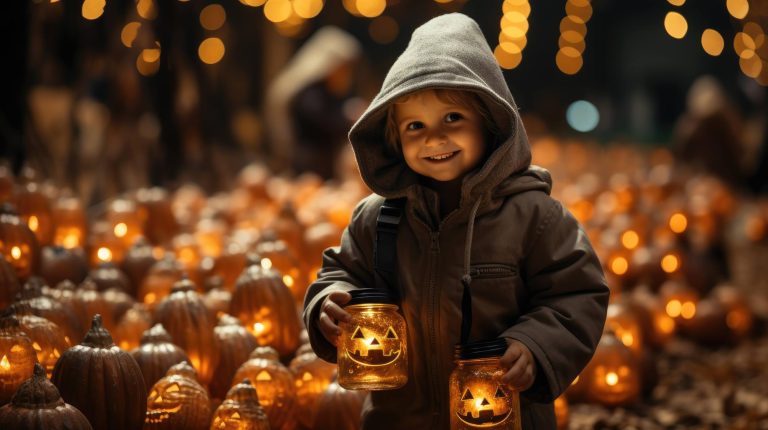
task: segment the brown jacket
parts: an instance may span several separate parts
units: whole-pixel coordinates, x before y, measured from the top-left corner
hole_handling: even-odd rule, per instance
[[[562,393],[591,358],[602,331],[609,296],[601,266],[583,230],[563,206],[549,196],[551,180],[546,170],[530,166],[530,152],[527,137],[511,95],[477,24],[462,14],[447,14],[432,20],[415,31],[408,48],[391,69],[378,96],[349,133],[364,180],[375,193],[359,203],[338,247],[326,250],[318,280],[310,286],[306,296],[304,317],[314,351],[326,361],[336,361],[336,350],[316,328],[321,303],[331,291],[374,286],[373,257],[377,213],[385,197],[408,197],[397,236],[401,309],[408,325],[409,382],[399,390],[371,392],[363,412],[363,429],[449,429],[448,377],[453,367],[453,347],[460,341],[462,276],[472,275],[473,320],[470,341],[503,337],[520,340],[531,350],[539,368],[534,386],[520,395],[525,429],[555,429],[552,400]],[[433,87],[466,89],[477,92],[491,109],[504,137],[481,167],[463,178],[460,207],[440,221],[437,194],[419,184],[417,175],[399,158],[387,154],[383,138],[383,118],[390,101],[407,92]],[[474,225],[474,232],[468,236],[468,225]],[[452,43],[450,51],[439,44]]]

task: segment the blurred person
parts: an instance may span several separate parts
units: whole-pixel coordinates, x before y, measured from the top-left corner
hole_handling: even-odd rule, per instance
[[[297,174],[309,171],[314,172],[326,179],[334,177],[336,160],[341,148],[347,143],[346,133],[355,117],[345,107],[352,98],[353,76],[361,49],[359,42],[351,35],[336,27],[326,26],[316,31],[300,49],[270,86],[265,100],[265,128],[268,134],[272,165],[275,170],[290,169]]]

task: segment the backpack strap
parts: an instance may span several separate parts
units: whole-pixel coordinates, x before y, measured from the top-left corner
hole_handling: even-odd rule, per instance
[[[397,199],[386,199],[381,207],[377,218],[376,233],[374,248],[374,262],[375,288],[386,289],[399,296],[399,290],[397,273],[397,233],[403,210],[406,202],[406,198],[399,198]]]

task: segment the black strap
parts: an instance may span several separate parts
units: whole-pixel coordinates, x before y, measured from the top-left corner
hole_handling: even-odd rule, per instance
[[[381,207],[377,218],[376,237],[374,248],[374,267],[376,288],[387,289],[394,294],[398,295],[399,290],[397,278],[397,233],[403,210],[406,202],[405,198],[387,199]]]
[[[472,322],[472,300],[470,286],[472,279],[468,273],[462,279],[463,290],[461,307],[462,311],[460,342],[463,345],[468,342],[471,330]]]

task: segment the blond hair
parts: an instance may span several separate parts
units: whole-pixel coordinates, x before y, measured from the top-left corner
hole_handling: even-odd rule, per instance
[[[420,92],[429,90],[434,91],[437,98],[444,102],[464,106],[478,113],[483,121],[485,133],[486,143],[494,144],[500,133],[498,125],[494,121],[489,109],[477,93],[468,90],[450,89],[431,89],[431,88],[407,94],[396,99],[391,103],[387,109],[385,129],[384,136],[387,147],[393,154],[402,155],[402,151],[400,143],[399,130],[395,120],[394,109],[395,105],[404,103]]]

